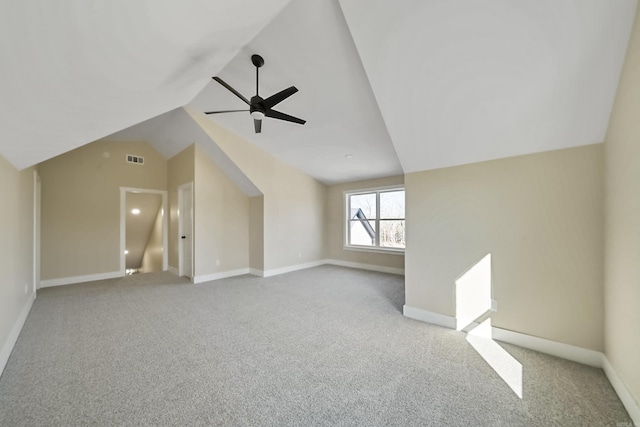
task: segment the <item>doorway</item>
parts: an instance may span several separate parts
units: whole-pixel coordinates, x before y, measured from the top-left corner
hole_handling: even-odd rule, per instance
[[[179,235],[180,239],[179,244],[179,276],[184,276],[193,279],[194,266],[193,257],[193,246],[194,242],[193,237],[193,183],[192,182],[178,186],[178,199]]]
[[[121,210],[120,261],[120,268],[122,276],[131,274],[164,271],[168,269],[168,237],[167,192],[163,190],[155,190],[135,188],[121,187]]]

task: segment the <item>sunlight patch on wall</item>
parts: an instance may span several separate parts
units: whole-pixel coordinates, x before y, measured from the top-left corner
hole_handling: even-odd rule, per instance
[[[457,330],[462,330],[491,309],[491,285],[492,281],[491,272],[491,254],[489,253],[457,279],[455,288],[456,318]]]
[[[467,330],[467,341],[512,390],[521,399],[523,395],[523,369],[520,363],[497,343],[492,338],[492,326],[490,316],[492,312],[492,263],[491,254],[489,253],[459,277],[455,283],[456,321],[456,329],[460,331]]]

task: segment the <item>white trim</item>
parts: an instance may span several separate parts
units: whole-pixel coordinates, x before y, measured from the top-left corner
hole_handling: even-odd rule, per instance
[[[33,171],[34,180],[33,221],[33,285],[32,283],[33,292],[36,292],[40,287],[41,259],[41,179],[37,170]]]
[[[168,206],[168,192],[165,190],[150,189],[129,187],[120,186],[120,272],[123,277],[125,275],[126,265],[126,257],[124,252],[126,248],[126,193],[129,192],[135,193],[158,194],[162,196],[162,208],[163,216],[162,221],[163,253],[163,271],[168,269],[168,219],[169,215]]]
[[[496,340],[526,348],[572,361],[600,368],[602,367],[602,353],[600,352],[568,344],[550,340],[500,328],[492,327],[492,338]]]
[[[403,307],[403,315],[406,317],[432,324],[452,329],[456,329],[457,323],[456,319],[454,317],[417,308],[409,306],[405,304]]]
[[[343,250],[361,252],[366,252],[383,254],[390,255],[405,255],[405,248],[398,249],[377,247],[357,246],[353,245],[351,246],[343,245]]]
[[[493,327],[492,332],[492,338],[499,341],[515,345],[576,362],[602,369],[633,421],[635,426],[640,426],[640,406],[624,383],[617,374],[604,353],[521,333]],[[457,321],[454,317],[439,314],[405,305],[403,311],[404,316],[436,325],[455,329]]]
[[[396,190],[405,190],[405,183],[400,183],[398,184],[390,185],[386,186],[374,187],[370,187],[361,189],[349,190],[343,190],[343,196],[350,194],[365,194],[373,192],[380,192]]]
[[[32,293],[26,304],[21,311],[11,330],[9,335],[4,343],[0,352],[0,375],[1,375],[7,363],[21,331],[36,298],[36,294]]]
[[[245,268],[243,269],[239,269],[210,274],[198,276],[194,276],[193,283],[195,284],[212,281],[235,276],[245,275],[250,273],[250,268]]]
[[[624,383],[619,377],[613,367],[610,363],[606,355],[602,355],[602,368],[628,413],[636,426],[640,426],[640,406],[628,389]]]
[[[125,274],[126,266],[126,257],[125,253],[126,245],[126,195],[127,189],[123,187],[120,187],[120,250],[119,254],[120,264],[120,272],[123,276]]]
[[[319,260],[315,261],[301,264],[292,265],[285,267],[278,268],[269,270],[264,270],[262,273],[262,277],[268,277],[287,273],[291,272],[305,269],[327,264],[327,260]]]
[[[194,182],[192,181],[179,185],[177,190],[178,196],[178,276],[184,276],[184,244],[181,237],[184,233],[183,227],[184,209],[183,191],[188,189],[191,193],[191,204],[190,208],[191,220],[191,229],[189,234],[191,242],[191,276],[195,276],[195,238],[194,234],[195,228],[194,217],[195,206],[194,199],[195,201]]]
[[[170,266],[169,266],[167,270],[168,271],[173,274],[177,276],[179,275],[178,273],[178,269],[176,267]]]
[[[343,249],[366,251],[373,251],[381,253],[386,253],[390,254],[395,252],[404,255],[405,248],[401,248],[393,249],[380,246],[379,222],[384,218],[380,218],[380,193],[396,191],[402,191],[406,193],[405,184],[400,184],[367,189],[347,190],[343,190],[343,203],[344,213],[343,224],[344,228],[343,237]],[[376,217],[370,220],[376,222],[375,242],[375,246],[359,246],[350,244],[351,225],[351,201],[350,196],[355,195],[369,194],[374,192],[376,196]],[[406,215],[403,219],[397,218],[406,222]]]
[[[265,277],[264,274],[264,270],[263,270],[251,268],[249,270],[249,274],[260,277]]]
[[[492,339],[515,345],[576,362],[600,368],[602,367],[602,360],[603,354],[600,352],[550,340],[504,329],[492,327]],[[405,305],[403,309],[404,316],[440,326],[456,329],[457,323],[457,318]]]
[[[370,264],[352,262],[333,259],[325,260],[327,264],[346,267],[366,270],[393,274],[402,275],[406,274],[404,268],[389,267]]]
[[[81,276],[70,277],[54,279],[44,280],[41,281],[41,288],[59,286],[101,280],[124,277],[123,273],[119,271],[114,271],[114,272],[94,274]]]

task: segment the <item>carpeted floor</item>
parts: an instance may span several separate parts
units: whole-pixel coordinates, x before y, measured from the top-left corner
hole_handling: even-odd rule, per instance
[[[570,426],[631,425],[627,413],[601,370],[505,344],[499,344],[523,365],[523,399],[518,397],[467,342],[464,333],[433,326],[403,317],[404,277],[331,266],[325,266],[268,278],[244,276],[195,285],[165,272],[40,290],[0,382],[0,426],[155,425],[312,426],[316,425],[401,426]]]

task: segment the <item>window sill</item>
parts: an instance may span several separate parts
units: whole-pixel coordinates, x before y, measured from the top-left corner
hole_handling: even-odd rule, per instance
[[[405,255],[405,249],[400,249],[382,248],[372,247],[350,246],[344,245],[343,250],[353,251],[360,252],[368,252],[381,254],[392,255]]]

